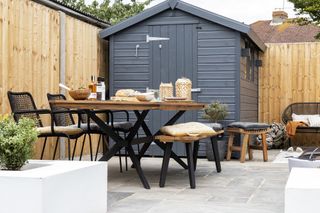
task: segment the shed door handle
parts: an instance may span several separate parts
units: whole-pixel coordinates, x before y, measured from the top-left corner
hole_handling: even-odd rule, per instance
[[[201,93],[201,88],[192,88],[191,91],[193,93]]]

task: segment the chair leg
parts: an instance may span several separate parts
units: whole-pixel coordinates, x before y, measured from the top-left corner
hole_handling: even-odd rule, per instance
[[[193,156],[194,166],[194,170],[196,170],[197,165],[197,161],[199,146],[199,141],[195,141],[194,143]]]
[[[171,142],[165,144],[165,150],[163,158],[161,171],[160,178],[159,186],[162,187],[166,186],[165,185],[166,178],[168,169],[169,162],[171,154],[172,147],[173,143],[169,143]]]
[[[252,160],[253,158],[253,151],[251,147],[250,146],[250,137],[249,135],[248,147],[247,145],[248,151],[249,160]]]
[[[196,187],[195,182],[195,174],[193,162],[192,145],[192,143],[188,143],[184,144],[186,145],[187,158],[188,164],[188,170],[190,186],[193,190]]]
[[[93,157],[92,146],[92,141],[91,134],[89,134],[89,142],[90,156],[90,160],[93,161]]]
[[[216,170],[219,174],[221,171],[221,167],[220,158],[218,146],[217,140],[217,136],[213,137],[210,138],[213,152],[214,158],[215,160]]]
[[[227,161],[231,160],[232,149],[234,138],[234,133],[230,133],[228,141],[227,154],[226,160],[229,160]]]
[[[83,153],[85,142],[85,141],[87,134],[85,134],[84,137],[82,144],[81,150],[80,153],[79,161],[81,161]]]
[[[67,137],[68,141],[68,160],[72,159],[71,158],[71,143],[70,145],[71,141],[70,143],[70,139],[71,138]]]
[[[121,150],[120,148],[118,155],[119,153],[119,161],[120,173],[124,172],[123,171],[122,166],[122,160],[121,156],[122,158]],[[117,131],[118,136],[119,135],[119,131]]]
[[[123,171],[122,166],[122,158],[121,151],[120,149],[118,155],[119,153],[119,159],[120,173],[124,172]]]
[[[45,137],[45,138],[42,150],[40,159],[42,160],[43,158],[44,153],[46,145],[47,139],[47,137]]]
[[[107,136],[103,135],[103,154],[105,154],[108,150],[109,152],[109,146]]]
[[[266,140],[266,134],[265,133],[261,135],[262,137],[262,142],[263,154],[263,158],[265,162],[268,161],[267,145]]]
[[[54,151],[53,158],[51,159],[55,160],[56,153],[58,145],[59,139],[61,137],[57,137],[56,140],[55,148]]]
[[[127,172],[128,170],[128,153],[126,148],[125,150],[125,168]],[[124,137],[125,139],[127,135],[125,134],[127,133],[124,133]]]
[[[96,151],[95,158],[95,162],[97,159],[98,153],[100,145],[100,143],[102,135],[100,133],[97,146]]]
[[[241,150],[240,162],[243,163],[245,162],[245,160],[248,144],[249,140],[249,136],[248,134],[244,134],[243,139]]]
[[[76,138],[73,151],[72,156],[72,160],[74,160],[74,156],[75,156],[76,149],[78,138]]]

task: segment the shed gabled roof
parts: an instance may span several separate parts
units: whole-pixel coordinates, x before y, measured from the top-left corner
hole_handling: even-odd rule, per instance
[[[115,25],[101,31],[99,34],[101,38],[106,38],[118,32],[138,23],[149,18],[166,10],[170,9],[175,10],[173,9],[178,9],[209,21],[213,22],[240,32],[247,35],[263,52],[267,48],[264,44],[248,25],[220,15],[200,8],[182,1],[180,0],[167,0],[138,14]]]

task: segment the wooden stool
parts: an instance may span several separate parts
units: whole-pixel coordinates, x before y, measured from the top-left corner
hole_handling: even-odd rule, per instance
[[[232,151],[236,151],[240,152],[240,162],[243,163],[245,162],[245,158],[247,150],[248,149],[249,160],[253,159],[252,149],[262,149],[263,151],[263,158],[265,162],[268,161],[267,147],[266,138],[266,133],[270,131],[270,125],[266,124],[257,123],[245,122],[235,122],[233,123],[232,123],[228,126],[227,131],[229,134],[228,146],[227,151],[227,160],[230,160],[231,158]],[[251,135],[261,135],[262,139],[262,142],[261,146],[254,146],[249,144],[249,140]],[[243,139],[241,147],[239,146],[233,146],[235,134],[243,134]]]
[[[187,158],[188,166],[188,170],[190,185],[191,188],[196,188],[194,171],[196,170],[198,150],[199,148],[199,142],[201,139],[210,138],[215,159],[215,163],[217,172],[221,172],[221,167],[218,149],[217,138],[218,135],[223,134],[223,131],[217,131],[214,135],[208,136],[185,136],[177,137],[165,135],[159,135],[154,138],[161,142],[165,143],[166,147],[163,158],[162,166],[161,170],[159,186],[164,187],[165,185],[166,177],[173,144],[173,142],[180,142],[185,143],[186,149]],[[194,142],[194,147],[192,151],[192,145]]]

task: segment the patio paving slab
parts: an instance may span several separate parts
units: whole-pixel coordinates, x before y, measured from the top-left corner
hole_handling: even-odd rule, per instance
[[[196,189],[190,189],[187,170],[183,170],[176,162],[170,161],[169,169],[165,188],[159,188],[159,180],[162,158],[143,158],[141,162],[143,169],[152,189],[148,190],[143,188],[135,170],[130,168],[122,173],[119,172],[119,158],[115,157],[109,161],[108,167],[108,213],[136,212],[143,213],[168,213],[173,212],[198,213],[243,213],[280,213],[284,212],[284,189],[289,173],[287,164],[271,163],[280,150],[269,150],[269,162],[262,162],[262,152],[254,150],[254,161],[247,161],[242,164],[238,160],[222,161],[222,173],[216,173],[214,162],[210,162],[205,159],[199,159],[196,174]]]

